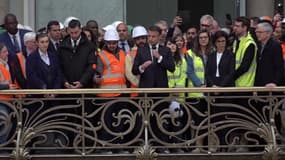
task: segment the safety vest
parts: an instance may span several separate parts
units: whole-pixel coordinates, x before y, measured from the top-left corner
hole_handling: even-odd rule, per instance
[[[26,74],[26,65],[25,65],[26,63],[26,59],[22,53],[17,53],[16,55],[20,65],[21,71],[25,79],[27,79]],[[20,88],[21,88],[18,82],[17,81],[15,82],[17,87]]]
[[[248,32],[247,36],[243,37],[240,38],[240,41],[238,50],[236,50],[236,40],[234,43],[233,47],[233,51],[235,54],[236,61],[235,62],[235,69],[237,69],[239,68],[244,56],[246,50],[250,44],[253,44],[255,48],[254,53],[254,58],[247,72],[246,72],[237,79],[236,79],[235,83],[236,87],[250,87],[254,86],[254,82],[256,71],[256,59],[257,49],[255,41],[253,39],[249,33]]]
[[[124,52],[120,50],[118,54],[119,54],[119,60],[111,53],[105,50],[101,51],[103,52],[98,53],[99,58],[102,60],[104,67],[102,75],[102,79],[100,85],[99,83],[99,88],[104,89],[113,89],[126,88],[125,69],[124,71],[125,63],[125,56]],[[107,93],[105,94],[97,94],[98,96],[103,97],[115,97],[120,95],[122,93]]]
[[[5,68],[3,64],[0,64],[0,82],[1,84],[5,84],[9,85],[12,84],[11,76],[9,71]],[[0,95],[0,99],[8,99],[14,97],[11,95]]]
[[[134,64],[134,60],[137,53],[137,47],[136,47],[132,49],[131,49],[126,56],[126,58],[130,58],[132,66]],[[131,82],[130,83],[130,88],[138,88],[138,85],[136,85]],[[133,97],[137,97],[138,95],[138,93],[131,93],[130,96]]]
[[[182,59],[181,63],[175,64],[175,71],[173,72],[167,71],[168,80],[168,84],[169,88],[184,88],[186,85],[186,81],[187,77],[186,73],[187,69],[187,63],[185,59],[186,58],[182,58]],[[185,99],[185,94],[183,93],[179,93],[178,97],[180,97],[176,100],[180,101],[184,101]]]
[[[285,42],[281,42],[282,52],[283,58],[285,61]]]
[[[192,50],[188,50],[187,54],[193,59],[194,71],[197,77],[198,78],[199,78],[202,83],[204,83],[205,75],[204,76],[205,72],[204,65],[202,58],[196,55]],[[188,97],[197,97],[195,98],[203,97],[203,93],[188,93]],[[195,87],[190,79],[188,81],[188,87]]]

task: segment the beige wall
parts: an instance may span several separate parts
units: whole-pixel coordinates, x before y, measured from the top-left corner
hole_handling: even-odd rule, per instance
[[[246,15],[250,17],[257,16],[257,17],[264,16],[270,16],[272,17],[274,13],[274,0],[247,0],[246,3]]]

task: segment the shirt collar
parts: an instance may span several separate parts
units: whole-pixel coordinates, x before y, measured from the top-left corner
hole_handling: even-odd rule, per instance
[[[43,53],[39,48],[38,51],[41,57],[48,56],[48,55],[47,51],[46,53]]]
[[[81,35],[76,41],[76,45],[78,46],[81,39]],[[74,46],[74,40],[72,38],[71,41],[72,46]]]
[[[18,38],[19,36],[19,31],[17,31],[17,33],[13,35],[8,32],[7,32],[10,38],[12,39],[14,35],[15,36]]]

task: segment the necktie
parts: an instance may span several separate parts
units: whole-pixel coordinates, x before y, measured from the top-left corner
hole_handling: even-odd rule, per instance
[[[77,47],[77,40],[73,40],[74,45],[73,48],[76,49]]]
[[[77,49],[77,42],[76,44],[77,40],[73,40],[73,53],[76,53]]]
[[[55,46],[56,50],[57,50],[59,46],[59,42],[55,42]]]
[[[153,51],[156,50],[156,45],[153,45],[151,49],[153,49],[151,51],[152,61],[156,62],[156,59],[154,55],[153,56]]]
[[[125,44],[124,42],[121,42],[121,49],[125,52],[126,51]]]
[[[16,52],[19,52],[20,50],[19,44],[17,40],[17,38],[14,34],[13,37],[14,45]]]

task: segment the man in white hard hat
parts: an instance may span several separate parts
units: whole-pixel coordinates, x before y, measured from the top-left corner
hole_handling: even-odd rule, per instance
[[[118,47],[119,36],[116,30],[112,29],[106,31],[104,36],[105,46],[102,51],[98,53],[97,63],[96,72],[97,70],[97,75],[95,75],[94,79],[95,83],[99,86],[99,88],[105,89],[112,88],[112,89],[117,88],[126,88],[125,69],[124,71],[125,65],[125,55],[123,51]],[[98,94],[98,96],[103,97],[114,97],[122,95],[119,93],[111,93],[109,94]],[[112,77],[113,78],[108,78],[108,77]]]
[[[142,26],[135,26],[132,32],[132,38],[134,39],[135,45],[127,54],[125,60],[125,65],[126,77],[129,83],[129,85],[128,87],[132,88],[136,88],[138,87],[139,79],[140,76],[138,75],[134,75],[132,72],[132,68],[134,61],[134,59],[137,53],[137,48],[142,47],[147,43],[147,36],[148,34],[146,29]],[[132,92],[131,97],[139,96],[135,93],[133,93]]]
[[[97,75],[95,75],[93,81],[97,84],[99,89],[115,89],[126,88],[125,70],[124,66],[125,62],[125,55],[123,51],[118,46],[119,36],[116,30],[111,29],[106,31],[104,36],[105,46],[102,51],[98,53],[97,64],[97,70],[96,68]],[[120,132],[123,133],[124,121],[123,121],[117,126],[113,126],[114,121],[112,121],[114,118],[112,114],[118,114],[122,108],[126,106],[124,102],[119,102],[109,106],[105,113],[104,117],[104,121],[107,127],[107,128],[111,128],[118,133]],[[99,138],[108,141],[112,141],[112,143],[121,143],[125,140],[127,135],[122,135],[122,139],[118,139],[114,140],[114,136],[109,134],[107,130],[103,130],[98,133]],[[105,98],[106,97],[121,97],[125,95],[119,93],[100,93],[96,96]],[[127,153],[127,151],[119,150],[107,150],[106,154],[115,151],[121,153]],[[101,104],[108,103],[109,99],[101,99],[100,102]]]

